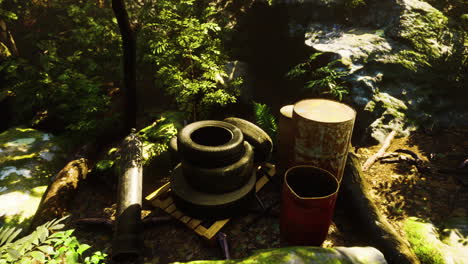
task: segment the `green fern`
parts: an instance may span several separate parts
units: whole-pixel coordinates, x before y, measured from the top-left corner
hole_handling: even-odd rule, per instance
[[[277,125],[275,116],[272,114],[270,108],[265,104],[258,103],[254,102],[253,105],[254,109],[255,123],[261,128],[271,137],[273,141],[275,141],[278,128]]]
[[[100,252],[96,252],[90,257],[82,258],[83,252],[91,247],[86,244],[80,244],[76,237],[72,236],[73,230],[57,231],[65,227],[62,223],[68,216],[50,221],[38,227],[32,233],[17,240],[14,239],[20,234],[21,229],[12,227],[0,228],[0,264],[11,264],[16,263],[20,264],[27,263],[42,263],[47,264],[70,263],[98,264],[105,259],[106,254]]]

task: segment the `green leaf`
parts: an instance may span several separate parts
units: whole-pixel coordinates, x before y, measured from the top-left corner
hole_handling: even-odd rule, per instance
[[[7,248],[6,251],[13,259],[17,259],[21,257],[20,251],[19,253],[16,249],[11,248]]]
[[[45,256],[43,252],[37,251],[33,251],[28,254],[34,259],[40,262],[44,262],[45,260]]]
[[[53,247],[52,246],[48,246],[47,245],[43,246],[40,246],[37,248],[46,254],[50,255],[55,254],[55,251]]]
[[[73,264],[78,263],[78,254],[75,252],[69,251],[65,254],[66,258],[66,263],[69,264]]]
[[[76,251],[79,255],[82,255],[82,253],[91,247],[92,246],[90,246],[86,244],[81,244]]]

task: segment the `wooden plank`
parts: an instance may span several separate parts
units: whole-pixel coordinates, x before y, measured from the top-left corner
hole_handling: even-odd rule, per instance
[[[162,194],[166,193],[169,190],[170,186],[170,182],[169,182],[165,184],[152,193],[146,196],[145,199],[149,201],[151,201],[153,200]]]
[[[201,236],[205,237],[206,238],[207,238],[206,233],[207,235],[207,229],[204,227],[200,225],[198,226],[194,229],[195,232]]]
[[[255,188],[257,193],[269,180],[267,176],[262,176],[256,183]]]
[[[185,215],[181,212],[182,211],[177,210],[172,213],[171,214],[174,218],[179,219],[183,216]]]
[[[162,209],[165,209],[174,203],[172,197],[169,197],[163,200],[159,199],[155,199],[160,201],[160,206],[158,206]]]
[[[170,206],[163,210],[165,211],[170,214],[171,214],[178,209],[176,208],[175,204],[171,204]]]
[[[176,207],[173,200],[170,196],[166,199],[162,199],[158,198],[166,194],[170,191],[170,185],[171,184],[167,183],[154,192],[147,196],[145,199],[150,200],[153,205],[162,209],[178,220],[185,224],[190,229],[194,230],[194,232],[208,240],[212,240],[215,236],[230,220],[230,218],[217,221],[207,228],[201,225],[202,221],[185,215],[180,211]],[[262,165],[267,170],[264,170],[270,177],[275,175],[276,172],[275,165],[270,163],[266,163]],[[256,183],[255,188],[257,193],[269,180],[268,176],[263,175]]]
[[[191,218],[185,215],[183,216],[179,219],[179,220],[185,224],[187,224],[191,219]]]
[[[210,227],[207,231],[205,237],[210,240],[222,229],[223,226],[227,224],[230,220],[230,218],[226,218],[228,219],[225,219],[217,221],[212,225]]]
[[[202,221],[198,219],[192,218],[192,220],[187,223],[187,226],[190,228],[196,230],[194,229],[200,225]]]

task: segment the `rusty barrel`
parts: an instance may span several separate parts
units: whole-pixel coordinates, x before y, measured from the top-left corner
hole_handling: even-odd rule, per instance
[[[355,110],[344,104],[332,100],[322,99],[307,99],[298,102],[294,105],[292,119],[294,134],[294,151],[292,165],[306,164],[316,166],[332,173],[340,182],[342,178],[348,152],[356,114]]]
[[[280,224],[281,243],[289,245],[321,246],[327,235],[329,227],[331,223],[334,211],[336,198],[339,184],[336,178],[330,173],[322,169],[313,166],[305,165],[301,165],[292,167],[286,171],[283,183]]]
[[[278,163],[278,172],[281,175],[289,168],[293,154],[293,148],[294,132],[292,124],[292,119],[293,109],[294,105],[286,105],[281,108],[279,117],[278,136]]]

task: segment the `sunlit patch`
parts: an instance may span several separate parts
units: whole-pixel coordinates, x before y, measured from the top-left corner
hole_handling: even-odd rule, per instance
[[[31,176],[31,170],[27,169],[17,169],[16,167],[12,166],[6,166],[8,167],[4,167],[1,171],[0,169],[0,180],[2,180],[4,179],[11,174],[14,173],[18,175],[20,175],[26,178],[30,178]]]
[[[52,135],[47,133],[45,133],[44,135],[43,133],[42,140],[45,141],[49,141],[51,139]]]
[[[50,161],[54,158],[55,154],[48,151],[43,151],[45,152],[40,152],[39,155],[42,159],[49,161]]]
[[[36,211],[41,199],[41,195],[34,195],[27,191],[23,192],[19,191],[16,191],[0,195],[0,215],[4,215],[7,219],[15,219],[20,222],[22,222],[28,219],[34,215]]]
[[[5,144],[5,146],[10,147],[18,147],[22,146],[29,145],[35,142],[37,140],[34,138],[22,138],[20,139],[16,139],[18,140],[11,141]]]

